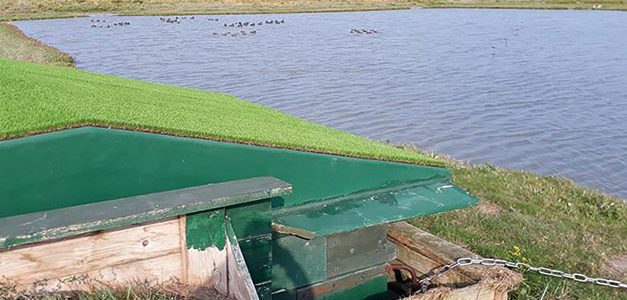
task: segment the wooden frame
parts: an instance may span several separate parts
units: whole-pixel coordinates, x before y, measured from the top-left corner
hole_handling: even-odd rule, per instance
[[[0,276],[16,284],[18,290],[39,291],[84,290],[98,285],[111,283],[118,284],[137,280],[161,283],[174,279],[186,285],[211,287],[236,299],[249,300],[258,299],[234,232],[224,214],[227,207],[283,195],[291,191],[291,185],[274,178],[264,177],[236,181],[121,199],[38,213],[0,219],[0,245],[5,245],[4,249],[0,248]],[[217,212],[215,220],[209,220],[220,226],[201,228],[199,233],[213,236],[213,243],[190,246],[189,215],[193,214],[198,219],[198,212]],[[66,218],[74,214],[79,214],[72,218]]]

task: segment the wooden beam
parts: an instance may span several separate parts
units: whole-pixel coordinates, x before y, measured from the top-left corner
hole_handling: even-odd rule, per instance
[[[448,286],[436,288],[426,293],[408,298],[414,300],[449,299],[478,299],[482,300],[507,299],[507,293],[516,288],[522,281],[522,275],[518,273],[499,266],[493,266],[471,265],[457,268],[440,277],[436,283]],[[398,260],[424,274],[436,267],[451,263],[458,258],[467,257],[479,258],[479,256],[467,250],[404,222],[399,222],[388,225],[388,238],[396,245],[399,252]]]
[[[244,259],[242,252],[238,243],[237,238],[231,224],[227,220],[226,227],[227,237],[226,241],[228,269],[228,291],[227,295],[237,300],[259,300],[259,298]]]
[[[131,275],[142,276],[153,276],[151,272],[157,270],[153,268],[143,268],[149,273],[143,274],[139,271],[121,267],[149,259],[166,256],[171,258],[179,257],[179,261],[167,262],[180,265],[179,226],[178,218],[165,221],[112,231],[108,231],[70,239],[47,243],[41,243],[28,247],[22,247],[8,251],[0,252],[0,268],[2,276],[16,282],[21,286],[26,286],[39,281],[49,281],[70,276],[88,274],[96,270],[104,270],[108,268],[112,270],[121,270],[120,276],[127,277]],[[168,265],[164,270],[181,270],[179,268]],[[157,277],[164,275],[181,276],[181,272],[177,271],[173,274],[161,274]],[[125,269],[132,273],[127,275],[123,274]]]
[[[290,193],[292,188],[290,184],[272,177],[258,177],[247,179],[206,185],[158,193],[143,195],[52,210],[15,216],[0,218],[0,248],[6,248],[18,245],[62,238],[97,231],[115,228],[203,211],[284,195]]]

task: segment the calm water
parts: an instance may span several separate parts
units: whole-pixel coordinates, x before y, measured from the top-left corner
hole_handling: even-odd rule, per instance
[[[131,26],[91,29],[91,18],[17,22],[22,31],[77,57],[77,66],[85,70],[227,93],[320,123],[379,140],[415,144],[425,149],[449,154],[458,159],[479,163],[490,162],[499,166],[567,176],[579,182],[627,199],[627,14],[623,12],[500,10],[411,10],[401,11],[319,14],[219,16],[219,22],[206,20],[217,16],[197,16],[177,24],[164,23],[157,17],[94,17],[107,20],[107,24],[128,20]],[[223,27],[224,23],[268,20],[284,18],[285,24],[237,28]],[[351,34],[351,28],[376,29],[377,34]],[[221,36],[226,32],[236,32],[257,30],[255,35]]]

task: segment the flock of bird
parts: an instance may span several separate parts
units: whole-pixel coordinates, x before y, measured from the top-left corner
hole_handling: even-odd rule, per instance
[[[90,27],[95,28],[111,28],[111,26],[127,26],[132,24],[129,22],[118,22],[111,24],[113,25],[106,24],[102,24],[107,22],[106,21],[105,19],[95,19],[97,20],[91,19],[91,23]]]
[[[258,21],[259,22],[253,21],[254,22],[248,21],[244,22],[240,21],[231,23],[230,24],[226,23],[223,24],[223,27],[228,28],[237,28],[250,27],[261,26],[265,24],[268,25],[275,24],[273,25],[283,24],[286,22],[282,19],[280,20],[276,20],[270,19],[272,20]],[[215,32],[212,33],[213,36],[228,36],[232,37],[254,35],[257,33],[257,30],[249,30],[251,31],[240,30],[239,32],[235,31],[236,32],[221,32],[223,33]]]
[[[270,19],[262,21],[247,21],[245,22],[239,21],[231,23],[224,23],[222,27],[229,28],[237,28],[252,27],[266,25],[276,25],[285,23],[284,19],[279,20],[277,19]],[[111,25],[107,24],[105,19],[91,19],[91,28],[110,28],[113,26],[127,26],[131,24],[130,22],[116,22]],[[257,30],[239,30],[241,31],[215,32],[212,33],[213,36],[228,36],[232,37],[253,35],[257,34]],[[181,20],[195,20],[196,16],[175,16],[173,17],[161,17],[158,19],[162,22],[170,24],[181,24]],[[379,31],[372,29],[351,29],[349,33],[358,35],[365,34],[375,34]],[[219,18],[208,18],[207,21],[219,22]]]
[[[258,32],[256,30],[248,31],[242,31],[244,30],[237,32],[225,32],[221,33],[215,32],[212,33],[213,36],[227,36],[236,37],[240,35],[244,36],[247,35],[254,35]]]
[[[256,26],[260,26],[264,24],[284,24],[285,21],[282,19],[280,20],[269,20],[257,22],[240,22],[242,21],[232,23],[230,24],[224,23],[223,27],[240,27]]]
[[[374,34],[378,33],[378,31],[373,29],[352,29],[351,28],[350,33],[357,34]]]
[[[160,17],[160,21],[171,24],[180,24],[182,19],[183,20],[188,19],[188,17],[186,16],[178,17],[180,16],[175,16],[174,19],[162,17]],[[190,16],[189,18],[190,20],[194,20],[195,18],[195,16]],[[210,19],[208,20],[213,20],[211,19]]]

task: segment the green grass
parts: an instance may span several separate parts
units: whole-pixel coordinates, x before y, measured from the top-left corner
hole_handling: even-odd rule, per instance
[[[597,277],[625,280],[607,269],[607,259],[627,253],[627,213],[625,201],[579,186],[565,178],[535,175],[527,172],[501,169],[488,165],[471,165],[450,160],[447,165],[453,170],[453,182],[481,199],[477,207],[412,220],[411,223],[445,239],[455,242],[484,257],[491,257],[528,262],[532,265],[558,269],[571,273],[575,272]],[[548,277],[531,273],[524,273],[524,281],[518,290],[512,293],[510,299],[540,299],[545,287],[548,291],[543,299],[627,299],[627,293],[615,289]]]
[[[320,125],[233,97],[221,94],[157,84],[69,69],[8,60],[0,60],[0,139],[4,139],[69,127],[84,125],[110,126],[114,127],[220,140],[231,141],[361,157],[441,165],[439,160]]]

